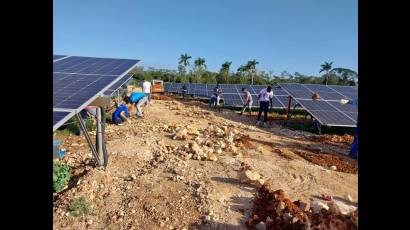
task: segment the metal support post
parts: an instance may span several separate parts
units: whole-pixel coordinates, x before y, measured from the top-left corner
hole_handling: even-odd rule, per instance
[[[103,139],[102,114],[101,107],[97,107],[96,112],[97,122],[97,126],[96,145],[96,149],[97,147],[99,166],[104,165],[104,161],[103,144]]]
[[[85,137],[93,155],[96,160],[98,159],[98,154],[94,145],[92,142],[87,130],[86,126],[83,121],[79,114],[77,112],[76,116],[78,121],[79,121],[80,127]]]

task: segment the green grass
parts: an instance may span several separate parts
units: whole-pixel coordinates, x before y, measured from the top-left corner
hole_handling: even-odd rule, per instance
[[[59,192],[63,190],[63,189],[68,183],[71,177],[71,168],[66,164],[59,161],[54,161],[53,164],[53,187],[55,192]]]
[[[82,197],[75,198],[70,205],[69,210],[70,215],[77,217],[78,216],[84,216],[90,214],[91,211],[84,196],[80,196]]]

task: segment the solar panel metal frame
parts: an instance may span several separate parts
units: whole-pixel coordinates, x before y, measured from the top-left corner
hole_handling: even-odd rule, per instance
[[[53,124],[53,132],[61,126],[66,122],[77,113],[76,112],[75,110],[67,110],[53,109],[53,115],[55,111],[56,112],[67,112],[68,114],[66,115],[55,124]],[[54,115],[53,117],[53,122],[54,120]]]
[[[53,111],[61,111],[70,112],[70,116],[65,120],[67,120],[73,116],[74,116],[74,114],[78,113],[97,98],[104,95],[104,92],[112,86],[123,77],[127,74],[133,69],[137,67],[140,63],[142,61],[138,60],[134,60],[135,64],[133,65],[113,80],[101,90],[92,97],[90,98],[79,106],[79,107],[75,109],[59,108],[54,108],[53,106]],[[61,122],[57,122],[53,127],[53,132],[57,129],[62,125]],[[53,61],[53,63],[57,62],[64,59],[71,57],[72,56],[67,56]],[[100,74],[98,75],[102,75],[104,74]],[[74,113],[71,112],[75,111],[74,112]],[[59,124],[59,126],[56,125]],[[114,59],[116,58],[111,58]]]
[[[130,76],[125,75],[124,77],[126,80],[119,85],[117,86],[119,87],[114,87],[114,85],[118,83],[120,81],[122,81],[122,79],[121,79],[114,84],[113,87],[112,87],[104,92],[104,96],[105,95],[111,96],[123,86],[129,83],[133,76],[133,74],[128,75]]]

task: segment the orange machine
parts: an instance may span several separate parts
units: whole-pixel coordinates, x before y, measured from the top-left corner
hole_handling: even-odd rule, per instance
[[[152,80],[152,93],[164,93],[165,89],[164,91],[164,85],[162,80]]]

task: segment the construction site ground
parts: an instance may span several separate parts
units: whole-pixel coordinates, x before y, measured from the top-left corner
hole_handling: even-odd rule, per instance
[[[252,211],[252,201],[257,193],[258,186],[243,182],[240,178],[241,162],[245,163],[264,178],[270,187],[283,190],[290,199],[308,202],[314,199],[319,199],[322,194],[332,195],[334,199],[357,206],[358,186],[357,161],[351,159],[347,156],[350,144],[353,140],[352,136],[318,135],[306,132],[289,130],[274,122],[269,129],[256,127],[254,119],[227,109],[216,111],[209,109],[205,103],[193,100],[183,100],[172,97],[161,96],[144,109],[144,118],[133,118],[130,123],[123,126],[106,124],[106,144],[109,155],[109,161],[106,169],[95,167],[92,156],[84,136],[57,136],[54,138],[64,140],[62,147],[67,149],[67,156],[62,160],[72,166],[72,178],[66,189],[59,193],[54,194],[53,229],[246,229],[245,223]],[[75,217],[69,214],[69,207],[74,198],[84,196],[91,211],[88,215]],[[195,151],[203,152],[210,151],[205,158]],[[189,151],[194,146],[205,149]],[[232,134],[233,141],[226,138]]]

